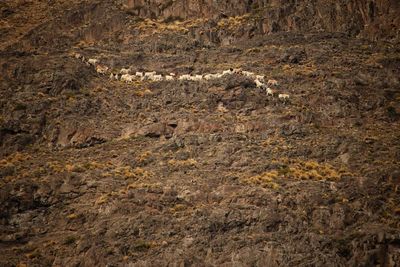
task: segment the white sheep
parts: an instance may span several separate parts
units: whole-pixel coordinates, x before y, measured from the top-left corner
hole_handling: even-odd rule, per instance
[[[191,76],[187,74],[183,74],[185,75],[181,75],[178,79],[179,80],[190,80],[191,78]]]
[[[242,71],[242,74],[248,77],[253,77],[255,74],[252,72],[246,71]]]
[[[176,75],[175,73],[170,73],[169,75],[173,77],[177,76]]]
[[[130,73],[130,69],[128,68],[129,69],[123,68],[122,68],[119,73],[122,74],[129,74]]]
[[[88,62],[89,64],[94,66],[100,61],[97,59],[89,59]]]
[[[186,79],[193,81],[200,81],[204,78],[203,77],[202,75],[193,75],[195,76],[188,75],[190,76]]]
[[[110,80],[114,80],[114,74],[112,72],[109,77]]]
[[[121,81],[130,82],[132,82],[134,77],[133,75],[127,74],[123,74],[121,77]]]
[[[276,91],[268,87],[267,89],[266,87],[267,96],[274,96],[276,93]]]
[[[137,72],[134,74],[138,77],[143,77],[143,72]]]
[[[96,68],[96,72],[100,74],[106,74],[108,70],[108,67],[107,66],[97,65]]]
[[[152,76],[148,76],[150,80],[157,81],[162,81],[163,80],[163,76],[161,75],[150,75]]]
[[[279,99],[285,102],[289,100],[290,96],[287,94],[279,94],[278,97]]]
[[[150,73],[145,73],[143,77],[140,79],[145,80],[158,80],[160,76],[161,76],[162,79],[162,76],[160,75],[156,75],[156,72],[148,72]]]
[[[148,72],[144,72],[142,77],[140,78],[142,81],[147,80],[151,80],[152,78],[155,74]]]
[[[264,81],[265,77],[264,75],[257,75],[255,76],[257,80],[262,81]]]
[[[242,69],[240,68],[235,68],[237,69],[233,69],[233,73],[236,74],[242,74]]]
[[[174,79],[174,77],[170,75],[166,75],[165,79],[166,77],[166,81],[173,81]]]
[[[226,70],[222,72],[222,75],[229,75],[233,73],[233,70],[229,69],[230,70]]]
[[[205,74],[204,77],[205,80],[208,80],[215,79],[215,74]]]
[[[270,80],[269,79],[267,83],[268,85],[269,86],[278,86],[279,84],[277,80],[271,79]]]
[[[260,81],[257,79],[254,81],[256,83],[256,87],[259,88],[265,88],[265,84]]]
[[[154,71],[152,72],[146,72],[144,73],[144,77],[148,77],[151,76],[156,75],[156,72]]]

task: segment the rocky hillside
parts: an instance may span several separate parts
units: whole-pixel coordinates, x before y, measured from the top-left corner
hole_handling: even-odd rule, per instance
[[[113,0],[34,1],[21,0],[0,2],[0,266],[392,266],[400,266],[400,87],[399,3],[391,0],[361,1],[271,1]],[[154,71],[164,79],[142,79],[135,74]],[[245,71],[264,76],[265,87],[258,84],[253,76],[245,76]],[[134,76],[130,82],[120,78],[122,69]],[[229,73],[206,80],[207,74],[220,74]],[[178,79],[184,75],[200,79]],[[279,94],[288,95],[288,99],[279,98]]]
[[[316,32],[320,31],[339,32],[344,32],[352,36],[361,36],[376,40],[384,38],[400,38],[400,3],[396,0],[349,1],[345,0],[338,1],[328,0],[304,0],[300,1],[254,0],[213,1],[181,0],[168,1],[158,0],[124,0],[124,6],[133,14],[146,18],[154,18],[168,20],[183,20],[191,18],[219,18],[251,14],[252,18],[251,22],[253,29],[260,34],[269,34],[280,31],[301,32]]]

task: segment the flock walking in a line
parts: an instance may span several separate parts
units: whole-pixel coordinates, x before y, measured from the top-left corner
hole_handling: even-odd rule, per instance
[[[96,72],[102,75],[109,75],[109,80],[117,80],[128,83],[133,82],[138,80],[143,81],[152,81],[156,82],[163,81],[195,81],[199,82],[204,80],[208,81],[212,80],[219,79],[226,75],[242,75],[253,79],[257,88],[265,89],[267,96],[276,97],[280,100],[286,103],[290,98],[289,94],[281,93],[280,94],[278,89],[279,85],[278,81],[274,79],[266,80],[265,75],[258,75],[252,72],[241,70],[243,69],[235,69],[231,68],[220,73],[209,73],[200,75],[200,74],[195,75],[187,74],[178,75],[174,73],[170,73],[166,75],[158,74],[154,71],[150,72],[144,72],[136,71],[135,74],[130,74],[134,72],[131,68],[122,68],[119,72],[115,73],[111,72],[109,67],[101,64],[98,59],[87,59],[82,55],[77,53],[73,55],[76,59],[80,60],[86,64],[95,68]]]

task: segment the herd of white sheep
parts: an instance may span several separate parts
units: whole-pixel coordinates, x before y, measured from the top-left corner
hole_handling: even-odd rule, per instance
[[[231,69],[223,71],[220,73],[196,75],[184,74],[179,76],[174,73],[170,73],[166,75],[157,74],[155,71],[149,72],[140,72],[136,71],[135,74],[130,74],[134,71],[130,68],[123,68],[117,73],[109,72],[110,68],[104,65],[100,64],[98,59],[87,59],[83,56],[79,54],[74,54],[75,58],[82,61],[89,66],[93,66],[98,73],[104,75],[109,75],[110,80],[118,80],[124,82],[133,82],[139,80],[143,81],[145,80],[157,82],[160,81],[195,81],[199,82],[205,80],[207,81],[212,80],[219,79],[226,75],[242,75],[253,79],[257,87],[265,90],[268,96],[277,96],[281,101],[287,102],[290,97],[288,94],[279,93],[277,88],[279,87],[279,82],[271,78],[266,82],[265,76],[256,74],[252,72],[242,70],[242,69]]]

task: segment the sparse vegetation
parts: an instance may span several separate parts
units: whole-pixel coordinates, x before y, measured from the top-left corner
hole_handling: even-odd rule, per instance
[[[101,205],[107,203],[109,199],[110,195],[111,194],[104,194],[102,195],[95,200],[95,204],[97,205]]]
[[[67,164],[65,167],[66,171],[71,172],[73,172],[82,173],[86,171],[86,168],[82,167],[84,166],[78,165],[73,165]]]
[[[147,33],[152,32],[154,35],[154,33],[167,32],[187,32],[188,30],[184,23],[179,21],[180,20],[175,20],[173,23],[148,19],[144,19],[143,21],[138,23],[137,28],[138,29],[143,33],[149,34]]]
[[[135,160],[139,163],[137,164],[142,164],[149,161],[153,155],[154,154],[150,151],[144,151],[146,152],[142,153],[135,158]]]
[[[315,161],[308,161],[296,160],[282,159],[281,161],[277,160],[273,161],[273,164],[278,168],[273,170],[262,173],[262,174],[249,177],[245,177],[241,179],[242,183],[257,185],[263,187],[275,189],[279,189],[279,184],[276,182],[280,179],[320,180],[336,181],[340,180],[342,176],[352,176],[354,175],[345,170],[341,169],[337,170],[332,166],[328,164],[324,163],[319,163]]]
[[[10,165],[10,164],[15,165],[19,164],[32,158],[31,157],[31,156],[27,154],[18,152],[16,152],[3,159],[0,160],[0,167]]]
[[[139,97],[143,97],[148,95],[152,95],[154,93],[151,90],[146,88],[147,89],[137,90],[135,91],[134,94]]]
[[[259,175],[257,175],[241,179],[241,182],[245,184],[261,186],[261,187],[274,189],[275,190],[279,189],[279,185],[276,181],[279,176],[277,171],[273,171],[269,172],[266,172]]]
[[[37,249],[33,250],[35,251],[26,254],[26,257],[29,259],[34,259],[40,257],[40,251]]]
[[[247,15],[224,18],[218,21],[218,27],[223,28],[227,28],[230,30],[232,30],[238,27],[242,27],[243,23],[248,20],[250,16],[247,14],[245,14]]]
[[[153,176],[153,173],[144,169],[139,167],[133,168],[129,166],[124,166],[122,167],[118,167],[111,171],[110,175],[115,176],[126,179],[136,179],[134,180],[141,179],[147,179]]]
[[[67,219],[73,220],[78,218],[78,215],[74,213],[67,215]]]
[[[138,182],[136,183],[132,183],[127,186],[127,190],[140,189],[156,189],[161,187],[161,184],[159,183],[148,183]]]
[[[182,204],[176,204],[174,207],[170,208],[170,211],[173,213],[181,212],[187,210],[188,207],[186,205]]]
[[[141,240],[136,240],[138,241],[134,242],[133,247],[134,250],[139,252],[143,252],[149,250],[152,246],[153,245],[149,242]]]
[[[65,171],[65,166],[63,166],[63,164],[57,161],[51,161],[46,164],[48,169],[50,169],[51,172],[57,173],[61,173]]]

